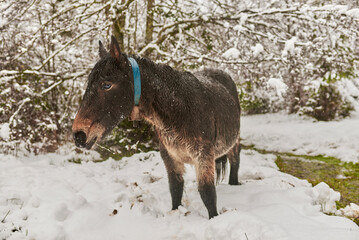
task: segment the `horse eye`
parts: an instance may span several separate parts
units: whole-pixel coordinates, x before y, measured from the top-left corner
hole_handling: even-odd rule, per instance
[[[104,82],[104,84],[103,82],[101,88],[104,90],[110,90],[112,88],[112,84],[108,82]]]

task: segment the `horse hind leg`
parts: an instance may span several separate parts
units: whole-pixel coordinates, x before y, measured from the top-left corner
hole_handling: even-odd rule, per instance
[[[240,163],[240,159],[241,145],[239,139],[236,143],[228,153],[229,154],[227,154],[230,165],[230,169],[229,182],[230,185],[239,185],[238,178],[238,172]]]

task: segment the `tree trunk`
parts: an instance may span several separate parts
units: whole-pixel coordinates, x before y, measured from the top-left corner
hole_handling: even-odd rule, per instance
[[[122,51],[124,50],[124,32],[126,15],[123,11],[117,10],[116,11],[116,18],[113,20],[112,33],[115,37],[117,40]],[[124,4],[125,0],[121,0],[121,4]]]
[[[153,9],[155,5],[155,0],[148,0],[147,3],[147,11],[146,24],[146,28],[145,43],[146,45],[150,43],[153,39],[153,34],[154,26],[153,28],[154,18],[154,13]]]

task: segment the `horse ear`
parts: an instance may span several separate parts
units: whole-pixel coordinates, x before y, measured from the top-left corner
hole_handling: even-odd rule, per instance
[[[116,59],[119,63],[126,62],[123,60],[125,60],[123,55],[121,53],[119,45],[115,37],[113,36],[111,36],[110,53],[112,57]]]
[[[105,57],[103,56],[107,55],[107,52],[103,45],[101,41],[99,41],[99,54],[100,58]]]

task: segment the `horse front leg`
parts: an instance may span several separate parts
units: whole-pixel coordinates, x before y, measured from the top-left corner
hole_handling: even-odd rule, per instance
[[[217,208],[217,199],[215,185],[215,164],[214,157],[206,157],[204,158],[200,158],[198,161],[196,168],[197,172],[198,186],[198,190],[200,194],[202,200],[208,211],[209,217],[210,218],[212,218],[218,215]]]
[[[160,153],[165,165],[167,171],[169,183],[170,192],[172,200],[172,210],[176,210],[181,205],[181,201],[183,193],[184,180],[183,179],[184,168],[184,164],[177,161],[174,161],[172,157],[168,154],[168,152],[165,147],[161,144],[160,145]]]

